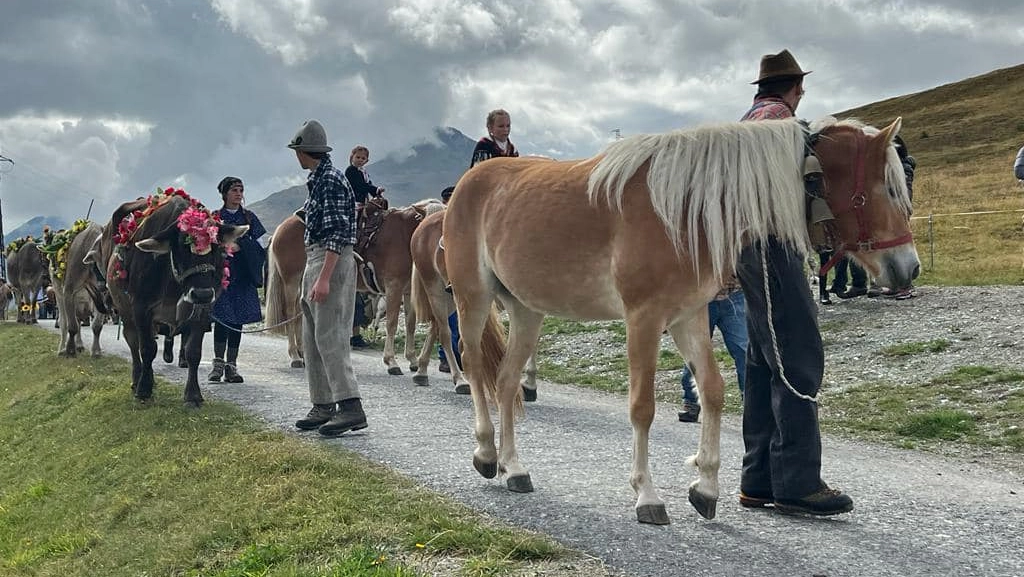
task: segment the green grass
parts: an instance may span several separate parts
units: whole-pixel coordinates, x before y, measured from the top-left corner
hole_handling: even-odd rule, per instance
[[[982,366],[967,366],[958,368],[922,384],[895,386],[885,383],[871,383],[828,395],[822,405],[821,418],[823,427],[837,432],[848,433],[859,437],[888,441],[904,447],[936,448],[938,443],[954,442],[969,446],[982,446],[1017,453],[1024,453],[1024,436],[1021,429],[1021,416],[1024,412],[1024,373]]]
[[[284,576],[425,575],[431,563],[444,558],[460,576],[527,573],[531,564],[574,555],[545,537],[506,527],[415,485],[381,466],[370,464],[351,453],[326,448],[263,427],[234,406],[209,400],[200,411],[182,408],[180,388],[158,381],[154,404],[142,407],[131,398],[128,363],[116,358],[56,359],[56,334],[7,322],[0,325],[0,408],[0,574],[33,576],[80,575]]]
[[[913,342],[894,345],[882,349],[877,353],[884,356],[891,357],[911,356],[923,353],[935,353],[944,351],[950,346],[950,342],[945,339],[937,339],[925,342]]]

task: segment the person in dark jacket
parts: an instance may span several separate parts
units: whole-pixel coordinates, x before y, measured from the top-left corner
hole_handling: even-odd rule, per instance
[[[377,198],[383,196],[386,188],[376,186],[370,179],[365,167],[369,159],[369,151],[367,147],[359,145],[352,149],[350,156],[350,164],[345,171],[345,176],[349,183],[355,196],[357,213],[369,198]]]
[[[224,203],[218,213],[223,223],[233,225],[248,225],[250,230],[236,242],[238,249],[228,260],[229,274],[227,287],[215,301],[213,309],[214,356],[213,366],[207,380],[214,382],[242,383],[244,379],[237,369],[237,360],[243,325],[263,320],[257,288],[259,279],[253,278],[254,272],[248,267],[245,259],[256,252],[262,257],[264,253],[257,244],[267,231],[256,215],[242,206],[244,199],[244,184],[238,177],[228,176],[219,181],[218,188]]]
[[[486,126],[489,136],[481,138],[476,145],[471,160],[471,167],[485,160],[496,157],[519,157],[518,151],[508,138],[510,133],[511,122],[509,113],[503,109],[495,109],[488,113],[486,120]]]
[[[757,508],[772,506],[780,512],[790,514],[831,515],[844,513],[854,509],[850,496],[829,487],[821,478],[821,443],[816,396],[821,387],[824,367],[824,354],[815,305],[804,273],[805,259],[796,248],[773,236],[746,247],[741,253],[737,271],[747,304],[749,342],[747,350],[746,377],[743,399],[743,436],[745,451],[743,458],[739,500],[742,507]],[[754,101],[741,121],[793,118],[804,93],[803,80],[806,75],[790,52],[762,56]]]

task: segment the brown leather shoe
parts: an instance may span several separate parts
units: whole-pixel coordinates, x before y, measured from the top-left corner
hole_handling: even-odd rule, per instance
[[[760,494],[752,492],[748,493],[741,491],[739,495],[739,501],[741,506],[747,508],[764,508],[774,504],[774,499],[770,493]]]
[[[830,488],[823,482],[821,487],[816,491],[800,499],[788,500],[779,499],[775,500],[775,507],[781,513],[792,515],[801,514],[820,516],[830,516],[849,512],[853,510],[853,502],[851,498],[838,490]]]

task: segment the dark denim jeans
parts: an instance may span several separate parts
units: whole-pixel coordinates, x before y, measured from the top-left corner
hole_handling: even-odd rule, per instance
[[[708,306],[709,322],[709,330],[712,335],[716,326],[720,330],[727,349],[734,361],[737,374],[739,390],[743,394],[746,374],[746,353],[748,341],[746,306],[743,291],[734,291],[726,299],[711,301]],[[692,374],[687,365],[682,372],[681,383],[684,401],[697,402],[697,396],[694,388]]]
[[[457,313],[453,312],[448,318],[448,322],[451,333],[451,342],[453,353],[455,354],[458,367],[462,370],[461,356],[459,350],[459,341],[460,337]],[[443,348],[439,343],[438,348],[438,356],[440,361],[444,363],[447,359]]]

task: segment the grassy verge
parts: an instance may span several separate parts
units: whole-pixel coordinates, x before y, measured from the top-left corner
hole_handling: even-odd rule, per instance
[[[563,566],[579,557],[545,537],[511,529],[420,488],[383,467],[372,465],[352,454],[317,446],[278,432],[269,432],[232,405],[210,401],[199,411],[183,410],[177,394],[157,394],[155,404],[142,408],[131,400],[126,362],[113,358],[54,358],[57,337],[46,331],[0,322],[0,408],[0,575],[53,575],[306,576],[378,576],[531,574],[539,564],[555,562]]]
[[[828,393],[821,409],[822,428],[830,432],[887,443],[906,448],[945,450],[968,446],[989,448],[1012,454],[1024,453],[1024,373],[983,366],[968,366],[918,384],[897,386],[887,383],[865,383],[842,392]],[[540,344],[539,378],[553,382],[581,385],[624,394],[628,389],[628,364],[625,354],[624,328],[621,322],[587,323],[547,318]],[[660,351],[657,396],[658,401],[672,405],[680,404],[679,381],[683,361],[674,351],[664,348]],[[733,360],[721,346],[714,351],[721,371],[726,380],[725,412],[735,414],[742,413],[742,400],[735,383]],[[891,358],[942,352],[951,345],[946,339],[903,343],[878,350],[877,355]],[[562,336],[569,336],[576,343],[592,343],[610,339],[620,344],[621,353],[596,353],[564,354]],[[841,322],[823,323],[823,333],[844,328]]]
[[[1024,453],[1024,433],[1021,418],[1024,413],[1024,373],[981,366],[960,367],[919,385],[894,387],[886,383],[870,383],[831,395],[822,409],[822,424],[831,430],[884,441],[907,448],[944,449],[951,443],[999,449],[1018,454]]]

